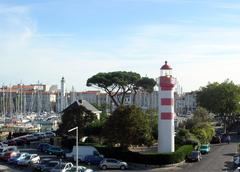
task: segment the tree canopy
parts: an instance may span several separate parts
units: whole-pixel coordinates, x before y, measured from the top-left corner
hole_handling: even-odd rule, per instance
[[[240,111],[240,88],[239,86],[234,84],[234,83],[228,80],[224,82],[219,84],[218,82],[208,84],[206,87],[202,87],[198,93],[197,96],[197,101],[199,105],[205,108],[209,111],[220,117],[224,124],[225,124],[225,129],[230,122],[231,124],[231,119],[235,117]]]
[[[79,138],[80,137],[84,136],[84,128],[85,128],[89,125],[96,119],[96,115],[94,114],[83,106],[81,105],[77,105],[79,104],[75,102],[63,111],[63,116],[62,114],[61,121],[62,121],[59,126],[57,133],[61,135],[72,135],[72,133],[68,133],[68,130],[75,127],[78,127],[79,134]]]
[[[133,105],[134,106],[121,106],[117,108],[109,118],[106,123],[103,133],[108,144],[120,144],[121,147],[126,148],[130,145],[140,145],[144,144],[147,145],[151,145],[153,140],[149,123],[149,119],[146,119],[145,115],[141,109]]]
[[[114,71],[116,72],[100,73],[99,73],[93,76],[87,80],[87,86],[95,86],[102,89],[103,90],[109,95],[115,106],[119,106],[123,104],[124,102],[125,97],[127,93],[132,93],[134,94],[133,103],[135,100],[135,96],[138,90],[142,89],[147,91],[149,92],[153,90],[153,88],[156,84],[157,83],[153,79],[145,77],[141,78],[140,74],[134,72],[118,71]]]

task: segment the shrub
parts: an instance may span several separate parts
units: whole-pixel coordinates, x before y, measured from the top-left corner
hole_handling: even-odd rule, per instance
[[[200,143],[196,136],[191,133],[190,132],[189,130],[185,129],[180,129],[177,133],[175,139],[176,147],[182,146],[185,145],[191,145],[195,146],[199,144]]]
[[[94,137],[87,137],[85,141],[85,143],[98,143],[98,139]]]

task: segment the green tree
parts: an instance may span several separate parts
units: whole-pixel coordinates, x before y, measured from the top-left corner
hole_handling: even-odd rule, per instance
[[[102,131],[104,127],[105,123],[106,120],[95,120],[94,122],[84,128],[84,132],[85,136],[98,138],[98,143],[102,143]]]
[[[194,126],[191,130],[192,133],[199,139],[201,143],[209,143],[212,139],[212,138],[215,134],[215,130],[213,126],[209,123],[207,122],[203,122],[205,123],[199,123]]]
[[[153,141],[151,130],[149,123],[149,119],[145,116],[144,112],[139,108],[133,105],[134,106],[121,106],[117,108],[109,118],[107,122],[106,123],[104,130],[104,135],[107,142],[108,143],[112,145],[119,144],[122,148],[126,148],[130,145],[140,145],[144,144],[147,145],[151,145]]]
[[[75,102],[63,111],[63,114],[61,118],[61,122],[57,131],[58,134],[61,135],[73,135],[73,133],[68,133],[68,130],[77,126],[78,128],[79,133],[79,137],[85,136],[84,135],[84,128],[89,125],[97,118],[95,114],[94,114],[83,106],[81,105],[79,105]]]
[[[197,107],[196,111],[193,113],[193,117],[188,119],[186,122],[183,122],[184,129],[185,128],[190,130],[198,124],[206,122],[210,122],[211,121],[209,113],[206,109],[201,107]]]
[[[220,84],[216,82],[215,83],[211,83],[206,86],[201,88],[197,95],[197,101],[199,105],[205,108],[219,117],[223,123],[225,128],[225,132],[226,132],[227,127],[234,123],[236,115],[239,114],[240,110],[240,88],[239,86],[234,84],[234,83],[228,80]]]
[[[208,143],[207,136],[207,134],[205,130],[201,128],[194,128],[194,130],[192,130],[192,132],[198,139],[202,144],[204,143]]]
[[[93,76],[87,80],[87,86],[95,86],[98,88],[100,88],[106,92],[109,96],[113,102],[116,107],[117,107],[123,104],[126,94],[131,93],[136,94],[139,89],[141,89],[152,90],[155,85],[156,84],[154,80],[145,77],[141,78],[141,76],[137,73],[133,72],[119,71],[115,71],[117,72],[99,73]],[[135,95],[134,97],[133,103],[135,100]]]
[[[199,141],[195,135],[191,133],[190,132],[189,130],[185,129],[179,129],[179,130],[176,135],[175,138],[175,142],[178,147],[186,144],[191,144],[196,145],[200,142]]]
[[[193,120],[196,122],[210,122],[211,120],[209,112],[207,111],[208,110],[202,107],[197,107],[196,111],[193,113]]]
[[[147,118],[149,118],[150,122],[150,127],[152,131],[152,135],[155,140],[159,139],[158,138],[158,117],[157,110],[155,109],[148,109],[145,111],[146,117]]]
[[[107,109],[110,107],[106,104],[102,104],[98,105],[99,104],[93,104],[97,109],[101,111],[100,117],[100,121],[104,123],[108,118],[109,114],[107,113]],[[97,123],[99,121],[97,118]]]

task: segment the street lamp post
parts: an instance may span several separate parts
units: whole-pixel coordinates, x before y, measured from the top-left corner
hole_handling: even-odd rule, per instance
[[[73,128],[67,131],[70,132],[74,130],[76,130],[76,172],[78,172],[78,127],[74,127],[76,128]]]

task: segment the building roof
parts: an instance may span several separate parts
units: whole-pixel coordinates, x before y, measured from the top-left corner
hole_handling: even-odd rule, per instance
[[[81,100],[82,104],[79,104],[85,107],[87,109],[93,112],[100,111],[92,105],[87,101],[85,100]],[[79,102],[79,101],[78,100],[78,102]]]
[[[86,108],[88,110],[94,113],[98,112],[102,112],[97,109],[87,101],[85,100],[77,100],[71,104],[66,108],[63,110],[63,112],[66,111],[77,108],[77,107],[82,106]]]
[[[165,63],[161,68],[161,70],[171,70],[172,69],[167,63],[167,61],[165,61]]]

